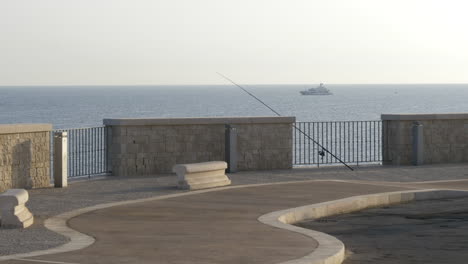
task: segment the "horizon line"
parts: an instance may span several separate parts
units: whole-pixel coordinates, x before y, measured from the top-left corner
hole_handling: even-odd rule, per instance
[[[233,84],[227,83],[221,83],[217,84],[50,84],[24,85],[0,85],[0,87],[126,87],[133,86],[144,87],[167,86],[217,86],[224,85],[228,86]],[[330,85],[468,85],[468,83],[457,83],[452,83],[327,83],[323,84]],[[277,86],[282,85],[309,85],[320,84],[318,83],[278,83],[274,84],[270,83],[243,83],[243,85],[273,85]]]

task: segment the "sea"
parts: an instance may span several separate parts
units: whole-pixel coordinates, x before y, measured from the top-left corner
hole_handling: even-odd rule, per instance
[[[274,113],[254,98],[234,85],[160,85],[158,86],[16,86],[0,86],[0,124],[23,123],[52,123],[55,129],[77,128],[101,126],[104,118],[153,118],[186,117],[261,116],[276,116]],[[400,113],[468,113],[468,84],[330,84],[325,86],[334,94],[323,96],[301,96],[299,92],[317,85],[295,85],[241,85],[247,90],[283,116],[295,116],[298,121],[356,121],[379,120],[381,114]]]

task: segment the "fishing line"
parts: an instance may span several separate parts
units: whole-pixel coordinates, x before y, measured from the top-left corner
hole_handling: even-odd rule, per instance
[[[320,155],[323,156],[323,151],[327,152],[328,153],[334,158],[344,165],[353,172],[355,170],[347,164],[324,147],[319,143],[312,138],[306,133],[304,132],[294,124],[293,123],[293,127],[302,134],[310,140],[315,144],[321,148],[322,148]],[[282,115],[269,106],[264,102],[260,99],[251,93],[243,87],[235,82],[229,78],[218,72],[216,73],[233,84],[242,90],[262,104],[269,109],[278,116]]]

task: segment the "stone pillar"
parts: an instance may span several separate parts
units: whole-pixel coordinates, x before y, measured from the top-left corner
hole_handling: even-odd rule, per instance
[[[34,221],[34,217],[25,205],[29,198],[28,192],[23,189],[10,189],[0,195],[0,199],[1,221],[1,228],[24,228],[28,227],[32,225]]]
[[[423,165],[424,156],[424,146],[423,129],[423,125],[419,122],[414,122],[413,125],[412,130],[413,142],[413,165],[417,166],[418,165]]]
[[[232,173],[237,172],[238,153],[237,148],[237,128],[234,126],[230,125],[226,125],[225,136],[225,159],[228,165],[227,170],[227,172]]]
[[[54,165],[54,186],[60,188],[67,187],[68,171],[67,165],[68,159],[68,151],[67,147],[68,143],[67,136],[67,132],[54,132],[54,155],[53,159]]]

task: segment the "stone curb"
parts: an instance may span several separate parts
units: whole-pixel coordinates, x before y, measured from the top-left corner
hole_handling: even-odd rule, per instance
[[[419,190],[392,192],[357,196],[331,201],[272,212],[259,217],[258,220],[264,224],[302,234],[312,238],[318,242],[318,247],[311,253],[301,258],[280,263],[283,264],[339,264],[343,262],[345,253],[345,246],[340,240],[330,235],[316,231],[302,228],[291,225],[305,219],[316,219],[329,216],[357,211],[368,208],[408,202],[414,201],[435,199],[468,197],[468,191],[435,189],[427,189],[425,190]]]

